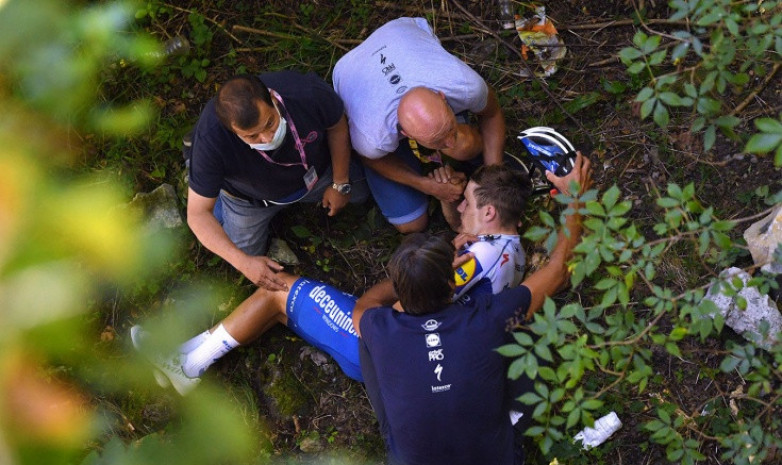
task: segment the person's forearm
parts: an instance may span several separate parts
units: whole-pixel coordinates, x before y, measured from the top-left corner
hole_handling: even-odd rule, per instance
[[[209,250],[225,260],[239,271],[244,273],[242,265],[248,256],[234,244],[227,235],[215,217],[210,213],[192,213],[188,212],[188,224],[191,229],[201,244]]]
[[[490,88],[488,97],[489,101],[486,110],[479,115],[479,127],[483,143],[483,157],[485,165],[497,164],[501,164],[502,162],[506,136],[506,126],[504,116],[501,110],[496,94],[492,88]]]
[[[485,165],[501,164],[503,157],[503,151],[505,143],[505,124],[504,119],[500,114],[499,118],[495,117],[491,119],[487,119],[481,120],[480,129],[483,139],[483,159]]]
[[[386,154],[388,155],[376,159],[362,158],[364,164],[384,177],[401,184],[408,186],[425,193],[429,193],[426,188],[428,178],[417,173],[408,166],[394,154]]]
[[[577,213],[578,208],[574,203],[569,206],[574,209],[575,213],[566,216],[565,224],[558,234],[556,245],[551,254],[548,263],[523,282],[528,288],[538,290],[544,288],[545,292],[532,292],[530,305],[527,314],[527,318],[531,318],[534,313],[543,306],[545,298],[565,288],[569,281],[570,273],[568,269],[567,262],[571,259],[574,247],[581,241],[581,215]]]
[[[331,158],[333,179],[334,183],[344,183],[349,182],[349,167],[351,152],[348,124],[345,116],[343,115],[339,122],[334,126],[327,130],[327,138]]]
[[[391,279],[385,279],[367,290],[357,301],[353,310],[352,317],[354,326],[360,337],[360,321],[364,312],[368,309],[383,306],[392,306],[398,299],[394,290]]]

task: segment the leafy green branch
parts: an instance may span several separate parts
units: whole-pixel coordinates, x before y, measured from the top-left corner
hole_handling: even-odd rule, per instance
[[[641,104],[640,115],[643,120],[651,115],[658,127],[668,127],[673,109],[689,109],[691,116],[691,132],[703,132],[704,149],[709,150],[714,146],[718,129],[735,140],[740,137],[733,131],[742,121],[724,105],[722,96],[733,88],[742,88],[750,81],[750,73],[760,76],[777,73],[782,53],[782,9],[779,2],[732,2],[728,0],[675,0],[670,3],[673,10],[671,22],[686,20],[687,28],[667,34],[650,30],[651,35],[639,30],[633,38],[633,46],[622,49],[619,56],[630,74],[647,77],[649,82],[637,95],[635,101]],[[763,154],[777,150],[775,165],[782,166],[782,138],[776,136],[779,128],[771,126],[770,119],[764,119],[762,123],[755,123],[763,136],[751,138],[745,150],[749,152]],[[664,37],[668,42],[662,43]]]
[[[631,209],[631,202],[620,199],[620,191],[615,185],[598,197],[595,192],[585,194],[582,211],[590,216],[583,221],[585,232],[570,265],[572,285],[588,295],[581,300],[595,302],[590,308],[578,303],[569,303],[558,309],[554,301],[549,299],[529,324],[514,334],[514,342],[500,348],[499,353],[514,358],[509,368],[509,377],[515,378],[523,374],[536,380],[535,391],[519,398],[523,402],[535,406],[536,425],[527,434],[537,437],[539,448],[548,455],[555,448],[569,447],[564,439],[573,428],[582,425],[589,426],[606,405],[605,398],[612,393],[634,391],[640,394],[654,381],[653,356],[661,350],[682,362],[690,356],[680,345],[689,337],[705,341],[720,334],[725,321],[710,300],[704,299],[707,282],[686,288],[676,288],[660,272],[667,258],[688,251],[708,271],[730,264],[742,250],[729,233],[747,218],[724,220],[717,217],[713,208],[704,206],[697,198],[693,184],[682,187],[671,183],[656,201],[663,218],[652,228],[659,238],[647,239],[640,228],[626,217]],[[733,450],[732,434],[746,437],[740,426],[696,421],[682,412],[685,408],[668,402],[655,410],[656,417],[641,426],[651,433],[650,441],[665,446],[668,460],[684,463],[694,463],[705,458],[700,451],[706,441],[719,443],[725,454],[741,463],[749,457],[744,451]],[[753,345],[729,344],[718,371],[724,373],[738,372],[748,384],[747,394],[734,402],[740,402],[749,413],[741,416],[742,424],[754,423],[778,432],[778,421],[772,416],[782,396],[772,358],[780,359],[780,344],[768,353],[756,351]],[[546,212],[541,212],[541,225],[530,229],[525,238],[543,241],[549,245],[563,218],[558,222]],[[736,296],[738,306],[743,306],[738,293],[745,284],[735,279],[718,280],[725,295]],[[746,284],[767,292],[774,284],[770,278],[758,276]],[[764,444],[781,442],[778,437],[764,433],[749,437]],[[754,416],[752,404],[761,406],[762,414]],[[782,192],[768,196],[767,188],[762,195],[776,200]],[[565,204],[573,200],[559,195],[557,201]],[[719,373],[713,373],[713,380],[720,383]]]

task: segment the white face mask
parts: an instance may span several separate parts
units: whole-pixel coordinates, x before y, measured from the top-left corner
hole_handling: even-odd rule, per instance
[[[287,123],[285,119],[280,115],[278,127],[272,139],[269,143],[251,144],[247,144],[252,148],[256,150],[267,151],[271,151],[277,149],[282,143],[285,137],[287,128]]]

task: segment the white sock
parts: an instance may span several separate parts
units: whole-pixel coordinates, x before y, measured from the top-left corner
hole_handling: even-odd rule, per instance
[[[220,358],[240,344],[227,332],[221,323],[220,326],[212,333],[197,347],[188,353],[182,365],[182,369],[187,377],[200,377],[205,371],[210,366]]]
[[[210,334],[209,330],[206,330],[190,339],[181,345],[178,349],[180,353],[185,354],[190,352],[202,344]]]

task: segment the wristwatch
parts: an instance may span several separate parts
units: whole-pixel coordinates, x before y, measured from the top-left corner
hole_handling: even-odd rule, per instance
[[[347,195],[351,193],[351,184],[349,183],[335,183],[337,182],[333,183],[331,187],[339,193],[343,195]]]

